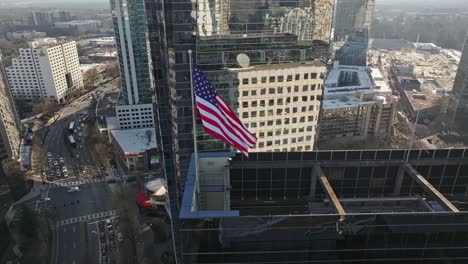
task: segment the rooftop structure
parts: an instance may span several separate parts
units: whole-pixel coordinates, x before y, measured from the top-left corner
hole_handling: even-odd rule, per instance
[[[318,123],[319,127],[319,144],[329,140],[340,140],[362,139],[369,136],[382,137],[389,136],[392,129],[396,112],[397,98],[392,95],[392,91],[386,83],[382,74],[378,68],[371,68],[360,66],[343,66],[335,62],[334,66],[329,72],[325,82],[320,119]]]
[[[324,84],[324,99],[332,99],[337,97],[353,95],[357,92],[377,92],[381,94],[391,94],[391,90],[383,79],[382,74],[378,68],[371,68],[360,66],[356,66],[340,65],[339,63],[335,63],[333,68],[329,72]]]
[[[159,158],[157,157],[155,152],[157,147],[156,141],[156,137],[154,129],[128,129],[126,130],[109,130],[109,134],[113,145],[117,150],[118,161],[122,163],[127,170],[146,170],[159,163]]]
[[[415,150],[370,150],[273,153],[250,153],[249,161],[232,153],[201,153],[199,157],[199,180],[195,178],[195,165],[192,157],[179,217],[183,222],[182,234],[185,239],[184,262],[209,263],[307,263],[320,263],[348,261],[372,263],[378,261],[412,261],[414,257],[424,255],[424,260],[430,262],[445,259],[449,261],[466,250],[463,237],[468,233],[466,226],[468,211],[466,194],[468,155],[467,149],[453,149]]]

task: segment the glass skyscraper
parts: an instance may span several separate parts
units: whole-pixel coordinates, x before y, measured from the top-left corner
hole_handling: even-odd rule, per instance
[[[374,10],[375,0],[337,0],[334,18],[334,41],[346,41],[350,35],[356,32],[360,32],[366,29],[369,31],[372,22],[373,14]]]
[[[110,0],[116,39],[116,43],[117,47],[122,89],[121,88],[122,95],[120,99],[127,105],[132,105],[143,104],[152,102],[153,88],[152,76],[150,74],[150,68],[151,64],[148,53],[149,48],[148,41],[148,33],[144,0]]]

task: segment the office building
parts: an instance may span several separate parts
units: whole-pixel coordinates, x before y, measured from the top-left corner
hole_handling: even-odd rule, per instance
[[[117,105],[116,109],[119,125],[121,129],[146,128],[154,127],[154,116],[153,99],[154,87],[151,69],[151,62],[148,52],[148,28],[146,22],[144,0],[111,0],[111,9],[115,32],[115,37],[117,49],[121,80],[121,96]]]
[[[19,57],[12,59],[12,65],[6,69],[7,76],[9,83],[12,96],[15,100],[36,101],[45,101],[50,100],[62,103],[66,101],[69,96],[83,87],[83,82],[76,44],[74,41],[68,42],[58,42],[56,39],[50,38],[39,39],[29,43],[29,48],[19,48]]]
[[[466,122],[468,119],[468,42],[468,36],[465,40],[464,46],[461,58],[459,63],[457,72],[453,88],[453,93],[456,103],[455,120],[461,122]]]
[[[201,153],[199,160],[199,181],[195,180],[195,166],[192,158],[179,217],[184,226],[181,231],[184,241],[182,255],[184,263],[286,263],[290,264],[309,263],[458,263],[457,259],[465,256],[467,245],[466,241],[467,201],[465,193],[468,180],[467,168],[468,152],[463,149],[450,149],[377,150],[250,153],[248,161],[239,154],[227,153]]]
[[[60,10],[54,10],[53,13],[54,22],[65,22],[70,21],[72,20],[71,15],[72,14],[68,11]]]
[[[8,87],[8,83],[4,69],[1,56],[1,50],[0,53],[0,103],[1,107],[0,116],[0,166],[2,161],[9,160],[18,160],[20,153],[20,142],[21,144],[20,136],[21,128],[15,106]]]
[[[350,35],[356,32],[360,32],[365,29],[370,33],[370,27],[372,23],[375,1],[376,0],[337,0],[336,5],[335,15],[334,22],[334,41],[346,41]]]
[[[81,33],[90,32],[94,32],[98,30],[101,26],[103,22],[96,20],[75,20],[77,21],[59,22],[55,22],[55,27],[57,28],[69,30],[73,32]]]
[[[34,25],[37,26],[53,26],[54,22],[54,15],[52,11],[32,11],[32,16]]]
[[[239,102],[238,115],[251,132],[257,136],[258,141],[251,151],[259,152],[300,151],[313,149],[314,145],[317,124],[320,108],[324,75],[326,70],[325,65],[319,61],[307,63],[292,63],[261,65],[251,67],[232,69],[234,80],[238,80]]]
[[[369,137],[387,137],[391,135],[395,119],[397,103],[397,98],[392,95],[392,91],[385,82],[382,74],[378,68],[372,68],[353,66],[343,66],[335,62],[334,66],[329,72],[325,81],[323,97],[319,123],[319,144],[323,142],[332,142],[337,140],[348,141],[355,139],[365,139]]]
[[[304,41],[297,35],[287,32],[276,32],[266,24],[268,17],[276,16],[278,9],[310,8],[313,3],[325,1],[274,1],[255,0],[251,1],[225,0],[200,0],[195,2],[190,0],[171,1],[167,0],[146,0],[145,5],[152,64],[152,71],[155,78],[156,119],[158,147],[163,154],[161,160],[168,187],[176,255],[180,260],[182,251],[180,241],[178,212],[179,196],[185,187],[185,179],[193,149],[193,134],[189,55],[187,51],[192,50],[193,61],[197,63],[218,92],[236,112],[239,112],[239,84],[233,78],[233,71],[241,69],[247,65],[251,67],[311,62],[315,60],[326,61],[330,58],[329,43],[321,39]],[[197,128],[197,143],[200,152],[230,150],[229,146],[204,133],[199,122]],[[322,6],[322,13],[333,13],[333,5]],[[315,18],[322,23],[332,23],[321,18]],[[331,36],[323,31],[322,35]]]

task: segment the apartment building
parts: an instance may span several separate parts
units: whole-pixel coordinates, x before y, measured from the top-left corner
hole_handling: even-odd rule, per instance
[[[2,64],[1,52],[0,54],[0,125],[0,166],[2,161],[10,159],[19,159],[20,151],[20,145],[21,141],[20,136],[20,124],[12,97],[8,88],[8,84],[5,73],[3,63]]]
[[[256,134],[258,141],[256,145],[252,150],[258,152],[287,151],[300,151],[313,149],[322,93],[323,80],[326,70],[325,64],[319,61],[304,63],[292,63],[265,65],[236,69],[231,69],[235,79],[239,81],[238,88],[239,97],[238,99],[239,107],[237,111],[241,119],[252,132]]]
[[[461,122],[468,120],[468,36],[465,40],[464,46],[460,62],[458,68],[453,88],[453,93],[455,98],[456,104],[456,109],[454,117],[456,121]]]
[[[75,41],[67,42],[59,42],[55,39],[49,38],[34,41],[29,43],[29,48],[23,48],[19,49],[19,57],[12,59],[12,65],[6,69],[7,76],[10,86],[11,93],[14,99],[29,101],[45,101],[50,100],[62,103],[66,101],[70,94],[82,88],[83,86],[83,80]]]

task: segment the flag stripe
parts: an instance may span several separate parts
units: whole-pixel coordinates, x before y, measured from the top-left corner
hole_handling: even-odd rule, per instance
[[[226,117],[229,122],[231,126],[235,126],[236,127],[236,131],[241,134],[243,138],[251,144],[248,145],[254,146],[256,141],[257,140],[255,136],[250,133],[245,127],[244,125],[237,117],[229,108],[226,108],[227,106],[224,101],[220,96],[217,96],[217,102],[219,103],[220,109]]]
[[[244,156],[248,158],[248,152],[249,148],[254,147],[257,141],[256,136],[250,132],[231,108],[226,103],[221,96],[217,94],[213,87],[203,72],[201,72],[197,65],[193,65],[193,78],[194,90],[196,101],[196,108],[202,121],[205,132],[218,139],[238,149]]]
[[[220,113],[219,109],[210,107],[210,104],[200,98],[196,99],[198,109],[201,116],[202,121],[206,121],[211,120],[213,124],[217,124],[221,131],[222,131],[226,138],[229,138],[231,142],[237,142],[241,146],[246,149],[251,147],[245,144],[245,140],[239,139],[232,130],[232,129],[225,121],[225,117]]]

